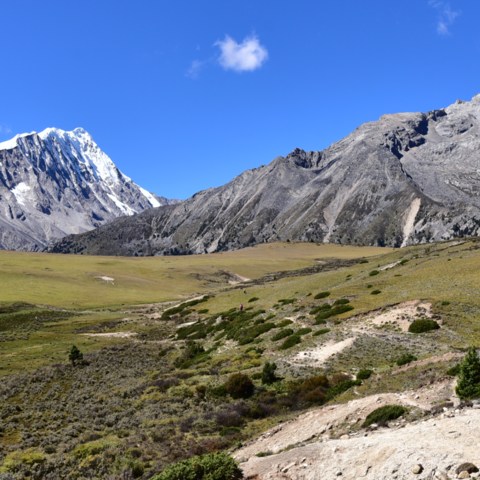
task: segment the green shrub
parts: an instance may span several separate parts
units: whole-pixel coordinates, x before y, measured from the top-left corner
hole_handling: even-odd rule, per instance
[[[480,361],[475,347],[470,347],[466,355],[460,365],[460,370],[456,390],[458,396],[463,399],[480,398]]]
[[[333,305],[345,305],[350,303],[350,300],[346,298],[341,298],[336,300]]]
[[[377,290],[372,290],[371,293],[371,295],[377,295],[381,293],[381,290],[375,289]]]
[[[316,324],[325,323],[321,321],[355,309],[351,304],[343,304],[341,305],[337,305],[329,309],[324,309],[326,310],[321,311],[315,316]]]
[[[223,452],[212,453],[188,459],[169,466],[160,474],[152,478],[152,480],[233,480],[242,479],[243,475],[236,462],[230,456]]]
[[[294,333],[293,329],[287,328],[289,329],[283,329],[279,331],[272,337],[272,341],[277,341],[282,339],[288,337]]]
[[[278,380],[278,378],[275,373],[277,366],[274,362],[270,363],[271,362],[266,362],[264,365],[261,376],[262,382],[262,384],[271,384]]]
[[[224,386],[226,393],[236,399],[241,398],[248,398],[252,396],[255,388],[253,383],[250,378],[246,375],[241,373],[237,373],[230,376]]]
[[[322,328],[314,332],[313,336],[317,336],[326,334],[326,333],[330,332],[330,329],[328,328]]]
[[[281,350],[285,350],[290,348],[300,343],[301,343],[301,338],[300,336],[295,334],[288,337],[282,344],[279,348]]]
[[[377,270],[371,270],[373,271],[369,272],[369,276],[375,276],[379,274],[380,272]]]
[[[277,328],[281,328],[285,326],[289,325],[293,323],[293,321],[288,319],[283,319],[285,320],[281,320],[277,325]]]
[[[361,380],[356,380],[348,379],[334,385],[327,391],[326,398],[327,401],[332,399],[348,390],[352,387],[361,385]]]
[[[251,303],[259,300],[259,298],[257,297],[253,297],[249,299],[248,302]]]
[[[306,327],[299,329],[295,334],[299,336],[305,335],[312,332],[312,329],[307,327]]]
[[[328,291],[322,291],[324,292],[317,293],[314,297],[314,299],[320,299],[328,297],[330,294],[330,292]]]
[[[414,355],[410,353],[404,353],[396,360],[396,364],[399,366],[402,366],[412,362],[413,361],[417,360],[417,357]]]
[[[427,332],[432,330],[436,330],[440,328],[439,324],[434,320],[426,318],[421,318],[423,319],[418,319],[413,321],[410,325],[408,331],[411,333],[422,333]]]
[[[373,370],[369,369],[362,369],[358,371],[356,377],[357,380],[365,380],[369,378],[373,374]]]
[[[447,370],[447,375],[454,377],[458,375],[460,372],[461,363],[458,363]]]
[[[368,260],[364,259],[362,259],[358,262],[361,264],[365,264],[368,263]]]
[[[278,303],[284,305],[292,304],[297,301],[296,300],[295,298],[290,298],[292,299],[280,299],[279,298]]]
[[[367,427],[375,423],[379,425],[386,425],[390,421],[399,418],[407,412],[406,408],[400,405],[386,405],[376,409],[369,414],[366,418],[362,426]]]
[[[77,363],[81,363],[83,359],[83,353],[78,349],[76,345],[72,345],[71,349],[69,353],[69,359],[72,364],[74,367]]]

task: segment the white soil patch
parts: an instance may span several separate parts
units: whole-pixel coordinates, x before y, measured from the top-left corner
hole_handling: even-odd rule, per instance
[[[377,480],[392,478],[402,479],[413,478],[412,469],[419,462],[425,469],[421,478],[454,478],[450,477],[433,477],[432,471],[443,472],[455,465],[468,461],[480,465],[480,452],[478,448],[478,424],[480,420],[480,409],[459,410],[452,406],[436,417],[407,424],[401,421],[392,421],[389,426],[375,431],[351,430],[355,426],[359,426],[370,412],[383,405],[398,404],[428,410],[440,402],[451,401],[458,405],[458,400],[453,395],[453,380],[446,380],[418,390],[374,395],[343,404],[324,407],[302,414],[296,419],[278,426],[264,434],[258,439],[234,453],[234,457],[240,462],[245,475],[261,480],[274,479],[308,480],[341,478],[347,480],[362,478]],[[257,457],[259,452],[272,452],[271,456]],[[330,438],[333,431],[337,435],[341,438]]]
[[[86,333],[81,335],[92,337],[115,338],[128,338],[136,336],[138,334],[135,332],[109,332],[105,333]]]
[[[386,265],[379,268],[380,271],[384,271],[395,267],[396,266],[402,262],[399,261],[397,261]]]
[[[298,364],[306,364],[310,366],[321,366],[331,357],[341,352],[352,345],[357,337],[351,337],[339,342],[329,342],[314,348],[299,352],[290,360],[291,363]]]
[[[109,284],[114,284],[115,279],[113,277],[105,276],[96,276],[95,278],[103,281]]]
[[[228,273],[232,276],[231,277],[228,282],[231,285],[237,285],[237,284],[250,281],[251,279],[232,272],[230,272]]]
[[[364,321],[365,325],[382,326],[386,324],[395,324],[404,332],[408,332],[409,325],[417,318],[432,318],[431,306],[432,307],[431,303],[416,300],[410,301],[404,302],[380,312],[374,312],[368,316]]]

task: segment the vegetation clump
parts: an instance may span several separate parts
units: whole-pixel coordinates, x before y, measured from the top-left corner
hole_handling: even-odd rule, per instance
[[[430,331],[439,329],[440,327],[438,323],[434,319],[422,318],[421,319],[417,319],[412,322],[409,326],[408,332],[413,333],[424,333]]]
[[[382,426],[386,425],[390,421],[399,418],[407,412],[406,408],[400,405],[386,405],[376,409],[369,414],[366,418],[362,426],[367,427],[373,424],[376,424]]]
[[[417,357],[414,355],[410,353],[404,353],[396,360],[396,364],[399,366],[402,366],[417,360]]]
[[[272,341],[277,341],[285,338],[288,337],[294,333],[293,329],[289,328],[284,329],[280,330],[272,337]]]
[[[71,349],[69,353],[69,360],[74,367],[79,363],[83,361],[83,354],[78,348],[76,345],[72,345]]]
[[[278,378],[275,373],[277,369],[277,365],[273,362],[266,362],[263,367],[261,379],[262,379],[262,384],[267,385],[271,384],[278,380]]]
[[[253,383],[250,378],[246,375],[241,373],[235,373],[237,374],[232,374],[224,385],[226,393],[230,395],[233,398],[237,399],[241,398],[245,399],[250,397],[253,395],[255,388]]]
[[[480,398],[480,361],[475,347],[470,347],[465,357],[460,365],[458,380],[456,388],[456,393],[460,398],[465,399]]]
[[[243,475],[234,459],[225,453],[219,452],[194,457],[169,466],[160,474],[155,476],[152,480],[238,480],[243,478]]]
[[[359,380],[365,380],[369,378],[374,373],[373,370],[369,369],[361,369],[357,372],[356,377],[356,379]]]
[[[300,343],[301,343],[301,336],[296,334],[293,334],[288,337],[282,344],[279,348],[281,350],[285,350],[290,348]]]
[[[331,295],[329,291],[318,292],[314,297],[314,299],[320,299],[325,298]]]

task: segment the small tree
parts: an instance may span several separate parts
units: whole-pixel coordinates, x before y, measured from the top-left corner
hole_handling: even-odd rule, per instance
[[[72,364],[72,366],[75,366],[77,362],[81,362],[83,359],[83,353],[78,349],[76,345],[72,345],[71,349],[69,353],[69,359]]]
[[[278,378],[275,374],[276,368],[277,370],[277,366],[273,361],[272,363],[268,362],[267,361],[264,365],[262,372],[262,384],[271,384],[278,380]]]
[[[470,347],[460,366],[460,370],[456,390],[458,396],[463,399],[480,398],[480,360],[477,354],[475,347]]]

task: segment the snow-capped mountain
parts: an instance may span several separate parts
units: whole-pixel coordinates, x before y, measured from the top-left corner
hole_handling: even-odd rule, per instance
[[[71,131],[49,128],[39,133],[34,132],[17,135],[10,140],[0,143],[0,249],[38,250],[43,248],[51,241],[69,234],[85,232],[101,225],[119,216],[130,215],[168,203],[166,199],[157,197],[134,183],[131,179],[119,171],[113,162],[97,145],[89,134],[80,128]]]

